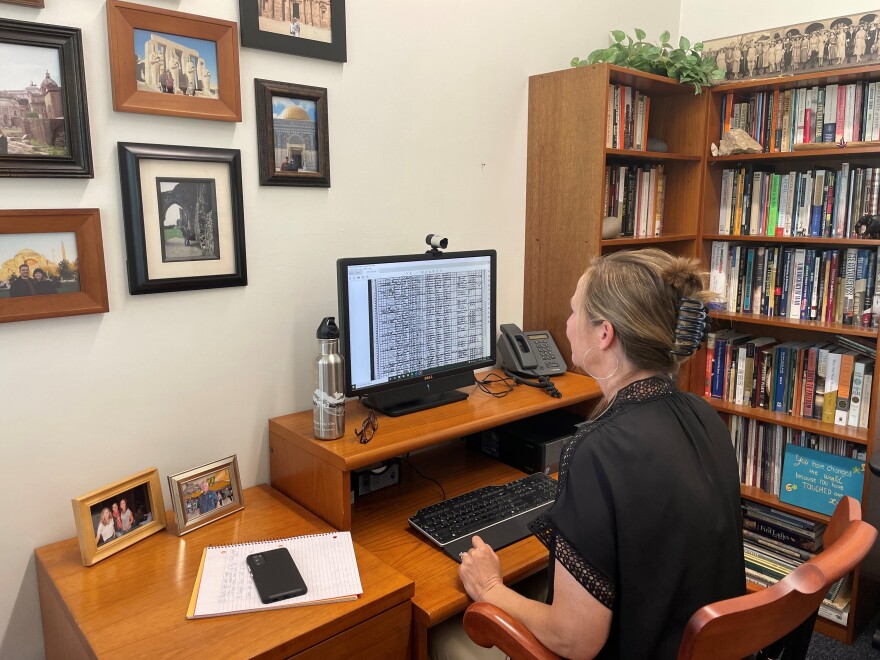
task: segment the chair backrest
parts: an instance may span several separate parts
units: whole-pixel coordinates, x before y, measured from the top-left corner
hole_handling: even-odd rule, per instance
[[[852,498],[844,496],[837,506],[824,534],[825,550],[802,565],[771,587],[739,597],[707,605],[696,612],[688,623],[679,649],[678,660],[738,660],[767,647],[794,632],[808,635],[806,641],[794,639],[794,645],[802,644],[802,652],[783,656],[792,659],[805,655],[814,618],[819,606],[833,583],[854,569],[862,560],[873,545],[878,531],[861,520],[861,505]],[[469,637],[477,644],[487,648],[495,646],[515,660],[558,660],[558,656],[550,651],[526,628],[503,610],[487,603],[473,603],[464,614],[464,626]]]
[[[810,634],[815,613],[833,583],[853,570],[869,552],[877,535],[875,528],[861,520],[861,507],[854,498],[844,497],[838,504],[825,532],[824,541],[825,549],[815,557],[804,563],[771,587],[739,597],[710,604],[697,611],[687,624],[679,650],[678,660],[738,660],[757,652],[784,638],[808,621],[803,633]],[[801,647],[804,656],[809,639],[791,641]],[[786,658],[795,657],[787,653]]]

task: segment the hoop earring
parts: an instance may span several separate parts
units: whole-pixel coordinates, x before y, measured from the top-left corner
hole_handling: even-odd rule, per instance
[[[596,348],[595,346],[588,349],[585,352],[583,357],[581,366],[588,375],[596,380],[605,380],[609,379],[614,376],[619,368],[619,358],[616,358],[617,362],[614,368],[610,374],[606,376],[602,377],[598,377],[589,372],[585,363],[588,353]]]

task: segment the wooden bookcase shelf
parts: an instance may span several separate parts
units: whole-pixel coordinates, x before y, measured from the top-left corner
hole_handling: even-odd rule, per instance
[[[696,238],[696,234],[665,234],[658,237],[645,237],[641,238],[635,237],[626,237],[611,239],[604,239],[600,242],[602,247],[622,246],[639,247],[646,247],[660,243],[667,243],[687,241],[694,241]]]
[[[850,247],[861,248],[877,248],[880,244],[880,240],[856,238],[832,238],[796,236],[784,237],[752,235],[708,234],[704,233],[701,238],[705,241],[751,242],[770,245],[783,244],[794,244],[808,246]]]
[[[810,320],[803,320],[757,314],[739,313],[711,310],[710,316],[721,321],[728,321],[784,328],[794,328],[816,332],[845,335],[877,339],[877,329],[867,328],[856,326]]]
[[[875,158],[880,144],[876,146],[866,147],[852,147],[829,149],[802,150],[798,151],[749,154],[739,154],[723,156],[708,156],[709,165],[759,161],[778,161],[799,160],[820,161],[824,163],[831,161],[844,161],[851,160],[856,161]]]
[[[699,155],[690,155],[664,152],[642,151],[621,149],[605,148],[606,158],[625,159],[641,161],[687,161],[700,162],[703,158]]]

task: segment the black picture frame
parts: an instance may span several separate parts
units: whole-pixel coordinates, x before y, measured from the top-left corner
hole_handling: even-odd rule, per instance
[[[247,286],[246,258],[240,150],[229,149],[135,143],[118,143],[118,150],[125,229],[129,290],[132,295],[228,287]],[[175,201],[163,200],[157,182],[175,180],[191,183],[212,179],[220,190],[214,199],[219,199],[208,218],[223,230],[216,246],[217,256],[176,259],[172,266],[166,263],[164,245],[167,240],[163,203],[180,206],[183,216],[196,217],[198,208],[186,208]],[[160,238],[155,237],[155,220],[159,221]],[[196,234],[203,235],[197,230],[188,240],[198,240]],[[229,178],[219,176],[224,169]],[[219,175],[211,178],[211,171],[216,171]],[[203,233],[215,237],[216,231]],[[198,172],[198,178],[191,176],[194,171]],[[143,172],[148,163],[151,170]]]
[[[77,28],[20,21],[0,18],[0,43],[54,49],[58,50],[61,75],[61,105],[63,110],[64,130],[68,152],[66,156],[0,155],[0,177],[46,177],[93,178],[94,174],[90,138],[81,30]]]
[[[260,185],[267,186],[274,185],[285,186],[330,187],[329,132],[327,98],[327,89],[324,88],[258,79],[255,80],[256,114]],[[309,150],[309,157],[317,160],[316,170],[299,169],[282,171],[282,166],[277,163],[279,156],[276,146],[276,126],[273,109],[273,101],[275,97],[315,102],[315,120],[314,149]],[[297,135],[296,139],[306,148],[313,136],[304,137]]]
[[[240,20],[241,46],[344,63],[347,57],[346,40],[345,0],[310,0],[302,2],[309,5],[309,11],[314,11],[315,6],[320,13],[322,7],[328,7],[330,12],[332,41],[328,43],[303,37],[295,37],[285,34],[261,30],[259,20],[261,2],[268,4],[276,0],[239,0],[240,8]],[[277,20],[286,22],[289,17],[280,15]],[[291,4],[299,7],[300,3],[296,0]]]

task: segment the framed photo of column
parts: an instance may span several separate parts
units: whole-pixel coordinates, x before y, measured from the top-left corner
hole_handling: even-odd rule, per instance
[[[114,110],[120,111],[236,122],[241,121],[240,80],[238,54],[238,35],[236,23],[116,0],[107,0],[107,13]]]
[[[240,154],[239,150],[128,143],[118,143],[130,294],[142,294],[236,286],[245,286],[247,282]]]
[[[327,88],[322,88],[256,79],[255,84],[260,184],[268,185],[330,187],[329,140],[327,98]]]
[[[54,209],[50,210],[0,210],[0,323],[66,316],[105,313],[109,311],[99,209]]]
[[[242,46],[339,62],[346,62],[346,39],[345,0],[239,0],[240,8],[241,42]]]
[[[62,177],[93,178],[93,172],[83,60],[81,31],[76,28],[0,19],[0,84],[0,177]]]

